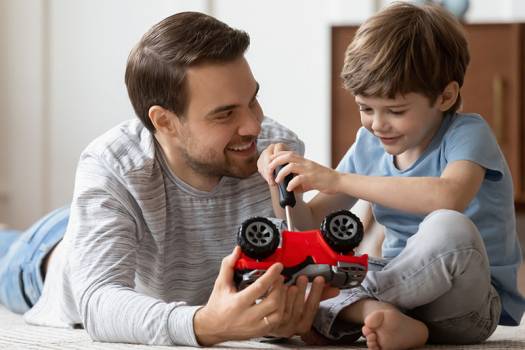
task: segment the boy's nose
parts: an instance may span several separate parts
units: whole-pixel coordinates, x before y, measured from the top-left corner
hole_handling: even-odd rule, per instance
[[[379,114],[375,114],[372,121],[372,129],[375,131],[384,131],[387,129],[388,125],[386,122],[385,118]]]

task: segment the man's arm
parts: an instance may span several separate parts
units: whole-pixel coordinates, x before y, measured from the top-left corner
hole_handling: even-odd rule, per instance
[[[84,156],[79,165],[68,233],[71,232],[69,259],[71,267],[70,274],[74,298],[85,329],[94,341],[120,342],[164,345],[181,344],[198,346],[192,327],[193,317],[199,306],[189,306],[182,301],[168,303],[135,291],[135,274],[137,270],[137,253],[142,238],[139,231],[131,201],[126,199],[129,194],[121,183],[113,178],[108,170],[96,159]]]
[[[86,330],[92,339],[100,341],[166,345],[211,345],[221,341],[246,339],[265,335],[272,331],[271,325],[279,324],[284,313],[285,291],[281,275],[282,265],[275,264],[255,283],[240,292],[236,290],[233,279],[233,266],[239,254],[239,247],[224,261],[210,298],[205,306],[190,306],[184,301],[164,301],[135,290],[136,271],[142,271],[142,279],[149,277],[143,273],[154,260],[155,248],[148,247],[147,232],[142,230],[141,213],[122,182],[115,179],[101,162],[88,156],[82,159],[78,172],[69,230],[72,249],[70,255],[72,287],[77,307]],[[152,294],[165,294],[167,286],[159,286]],[[156,268],[167,266],[156,264]]]

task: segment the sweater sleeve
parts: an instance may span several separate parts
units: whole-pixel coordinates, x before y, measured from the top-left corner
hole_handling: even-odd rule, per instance
[[[139,223],[138,209],[124,185],[111,173],[115,170],[96,157],[83,154],[77,170],[75,190],[68,230],[71,234],[71,247],[69,256],[72,287],[74,298],[85,329],[93,340],[108,342],[119,342],[162,345],[185,345],[198,346],[193,329],[193,317],[199,306],[189,306],[183,301],[167,302],[141,293],[135,290],[135,278],[138,249],[148,249],[140,246],[142,233]]]

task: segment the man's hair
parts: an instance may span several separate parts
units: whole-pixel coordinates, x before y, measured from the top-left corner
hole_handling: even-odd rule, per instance
[[[151,132],[155,132],[155,128],[148,116],[150,106],[158,105],[182,117],[186,110],[188,103],[188,95],[186,79],[186,74],[188,67],[204,63],[214,63],[229,62],[241,57],[249,46],[250,40],[246,32],[234,29],[222,22],[210,16],[195,12],[182,12],[166,18],[151,28],[141,39],[131,52],[128,58],[125,76],[125,80],[129,97],[135,112],[142,122]]]
[[[406,3],[395,3],[368,19],[360,26],[346,51],[343,69],[341,75],[345,88],[355,95],[395,98],[397,94],[420,93],[429,98],[432,104],[436,99],[450,82],[455,81],[462,87],[464,81],[464,77],[470,58],[464,33],[461,25],[453,15],[437,5],[417,5]],[[455,112],[461,105],[461,98],[459,94],[457,101],[447,112]]]

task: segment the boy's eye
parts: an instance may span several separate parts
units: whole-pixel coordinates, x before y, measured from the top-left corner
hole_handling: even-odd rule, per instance
[[[403,110],[390,110],[389,112],[394,115],[401,115],[405,113],[407,111]]]
[[[367,113],[371,113],[372,111],[372,109],[368,107],[359,107],[359,111],[362,112]]]

